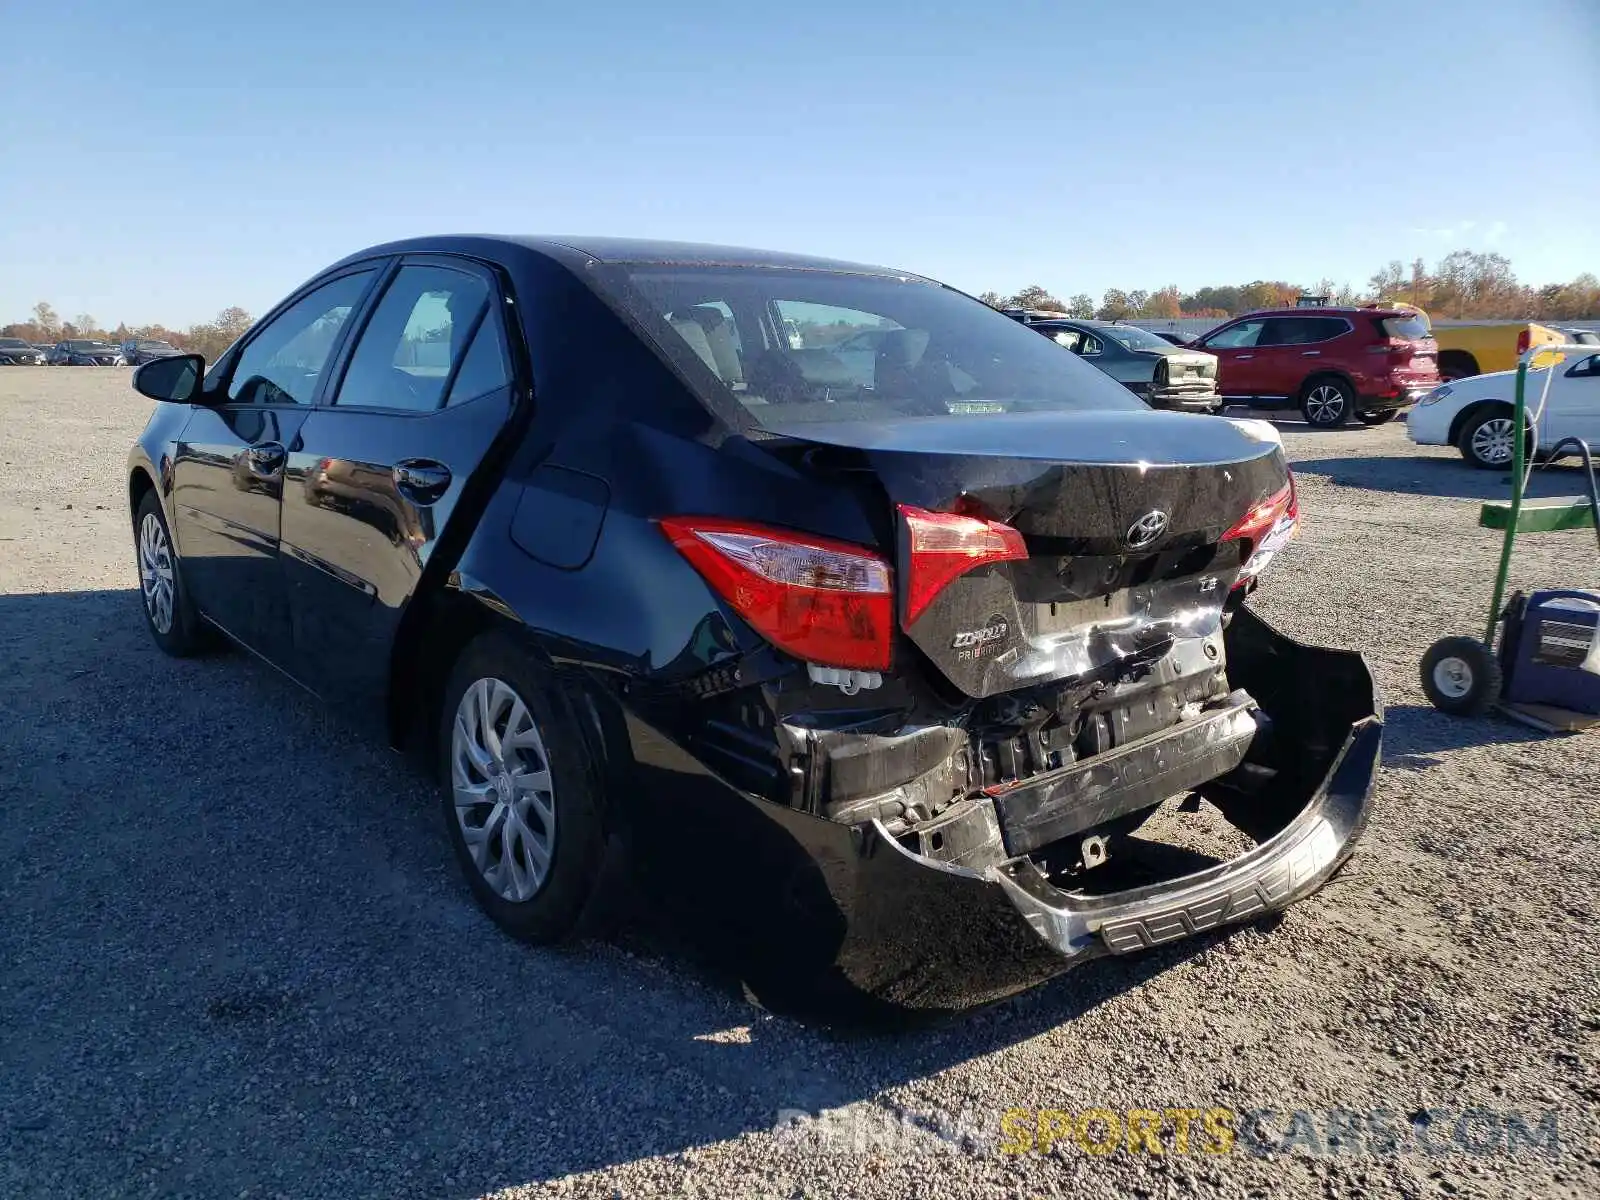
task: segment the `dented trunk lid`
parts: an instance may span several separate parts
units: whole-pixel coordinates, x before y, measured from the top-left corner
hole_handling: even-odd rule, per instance
[[[983,697],[1056,680],[1088,678],[1161,657],[1180,638],[1208,638],[1219,632],[1223,604],[1242,564],[1239,545],[1222,537],[1255,505],[1285,487],[1289,472],[1279,443],[1258,424],[1200,415],[1141,410],[1128,412],[969,414],[887,421],[769,423],[783,438],[853,451],[880,483],[890,502],[940,512],[964,512],[1003,522],[1023,534],[1029,558],[978,567],[955,579],[911,622],[901,614],[903,631],[932,665],[966,696]],[[904,520],[898,516],[897,570],[903,571],[907,553]]]

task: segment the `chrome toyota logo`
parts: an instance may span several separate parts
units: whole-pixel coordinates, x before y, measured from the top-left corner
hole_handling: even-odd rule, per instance
[[[1153,543],[1166,532],[1169,522],[1168,514],[1160,510],[1152,510],[1139,518],[1129,527],[1124,536],[1125,544],[1132,549],[1143,548]]]

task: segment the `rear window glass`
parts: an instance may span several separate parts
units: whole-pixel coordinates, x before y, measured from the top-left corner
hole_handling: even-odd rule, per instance
[[[613,302],[629,310],[697,391],[714,406],[734,400],[760,424],[774,428],[807,421],[881,420],[908,417],[1145,407],[1130,391],[1028,328],[973,299],[927,281],[827,271],[729,267],[689,268],[623,263],[598,273]]]
[[[1379,323],[1385,336],[1413,340],[1425,339],[1432,336],[1430,327],[1425,319],[1415,313],[1402,316],[1383,318]]]
[[[1129,350],[1166,350],[1170,348],[1171,343],[1139,327],[1118,325],[1109,327],[1099,327],[1099,331]]]

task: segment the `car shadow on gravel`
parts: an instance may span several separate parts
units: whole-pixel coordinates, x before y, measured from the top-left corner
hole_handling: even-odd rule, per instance
[[[1439,457],[1376,456],[1325,458],[1294,462],[1295,474],[1322,477],[1339,486],[1412,495],[1477,500],[1509,500],[1511,483],[1509,472],[1487,471]],[[1534,470],[1527,494],[1531,496],[1559,496],[1583,494],[1587,486],[1582,467],[1574,461],[1557,463]]]
[[[1472,718],[1448,715],[1426,704],[1389,705],[1385,708],[1383,765],[1387,768],[1411,771],[1421,771],[1442,764],[1441,753],[1472,747],[1495,745],[1523,745],[1543,741],[1549,736],[1502,716],[1493,714]]]
[[[1100,959],[1010,1001],[929,1027],[872,1035],[815,1028],[766,1015],[744,1000],[738,981],[687,956],[638,922],[606,941],[542,951],[508,941],[475,909],[450,857],[432,784],[404,759],[343,728],[315,700],[242,652],[178,662],[161,656],[147,637],[136,591],[0,596],[0,777],[0,859],[8,873],[6,919],[0,922],[0,1025],[14,1031],[0,1055],[0,1159],[25,1193],[98,1194],[112,1178],[149,1193],[467,1195],[686,1151],[772,1128],[784,1112],[838,1109],[1049,1032],[1250,927],[1190,939],[1140,956]]]

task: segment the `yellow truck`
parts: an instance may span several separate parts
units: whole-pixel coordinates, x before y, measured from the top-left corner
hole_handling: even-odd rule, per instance
[[[1437,361],[1439,375],[1446,381],[1494,372],[1514,370],[1521,355],[1531,347],[1563,343],[1568,339],[1557,331],[1540,324],[1526,321],[1448,321],[1442,324],[1436,323],[1415,305],[1385,301],[1381,306],[1411,309],[1428,321],[1438,348]]]

